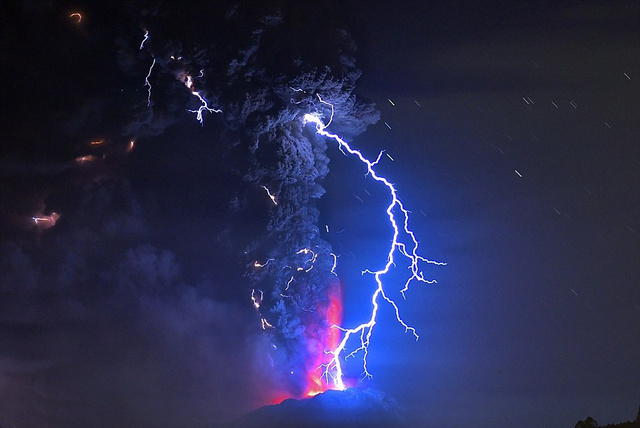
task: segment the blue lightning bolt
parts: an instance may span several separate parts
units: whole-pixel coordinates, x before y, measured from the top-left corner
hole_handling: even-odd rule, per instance
[[[334,389],[345,390],[341,360],[341,356],[352,336],[359,336],[360,342],[356,349],[346,355],[344,359],[363,351],[363,375],[368,378],[372,377],[367,366],[368,349],[375,324],[381,299],[387,302],[394,310],[397,321],[418,340],[419,336],[414,328],[405,322],[401,317],[399,308],[393,299],[389,297],[385,290],[383,278],[395,263],[395,257],[399,254],[405,257],[408,261],[411,274],[401,291],[403,298],[413,280],[433,285],[436,281],[425,278],[420,268],[420,262],[436,265],[446,265],[446,263],[429,260],[418,254],[419,244],[414,233],[409,227],[409,212],[398,197],[396,187],[385,178],[379,175],[374,168],[381,158],[382,151],[374,162],[368,159],[359,151],[353,148],[339,136],[326,130],[333,120],[334,110],[333,105],[325,101],[318,94],[318,100],[331,108],[331,115],[327,124],[323,123],[318,113],[308,113],[303,116],[303,123],[314,123],[317,134],[335,141],[342,153],[355,156],[366,168],[367,172],[365,176],[369,176],[386,187],[391,199],[386,211],[389,222],[393,232],[386,263],[383,268],[374,271],[367,269],[361,273],[374,275],[376,288],[371,297],[371,313],[368,321],[352,328],[346,328],[335,325],[331,328],[338,328],[345,334],[335,350],[325,351],[333,357],[325,366],[323,375],[327,381],[332,380]]]

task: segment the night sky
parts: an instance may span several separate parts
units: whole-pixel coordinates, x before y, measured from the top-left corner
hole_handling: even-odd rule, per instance
[[[261,313],[252,304],[251,289],[276,278],[251,271],[252,262],[285,251],[275,236],[298,243],[301,231],[313,235],[319,252],[336,252],[345,326],[366,319],[373,283],[360,271],[383,264],[391,234],[384,212],[388,197],[355,159],[343,155],[334,144],[289,127],[298,106],[318,107],[314,97],[285,91],[291,81],[343,100],[348,107],[336,106],[335,129],[372,160],[385,149],[377,169],[397,187],[425,257],[448,263],[444,266],[424,265],[424,275],[438,284],[413,283],[404,301],[398,292],[407,278],[397,271],[389,280],[403,317],[421,335],[418,341],[396,321],[390,306],[382,306],[369,350],[368,369],[374,378],[357,383],[395,398],[406,411],[407,427],[569,427],[591,415],[602,425],[635,419],[640,400],[640,39],[638,2],[261,2],[257,9],[249,2],[11,2],[1,5],[0,250],[0,427],[203,427],[226,421],[300,391],[290,378],[302,341],[292,326],[301,316],[300,305],[324,308],[322,271],[304,283],[310,293],[276,317],[277,304],[267,296]],[[202,126],[188,110],[200,105],[185,83],[185,72],[192,71],[195,85],[223,113],[204,113]],[[292,219],[282,220],[261,185],[278,182]],[[313,141],[313,154],[300,145],[295,159],[281,141]],[[361,358],[347,364],[351,380],[361,378]],[[159,61],[149,79],[153,88],[149,107],[145,78],[154,57]],[[276,325],[274,333],[261,330],[261,317]],[[334,80],[318,77],[325,65]],[[139,49],[147,28],[147,46]]]

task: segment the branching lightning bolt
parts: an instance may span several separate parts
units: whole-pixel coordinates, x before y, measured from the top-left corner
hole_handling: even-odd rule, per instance
[[[220,113],[223,111],[220,109],[216,109],[209,107],[208,101],[197,91],[195,89],[192,77],[188,74],[184,83],[187,88],[191,90],[192,94],[198,98],[201,103],[200,107],[196,110],[187,110],[190,112],[196,114],[196,118],[201,125],[203,125],[203,114],[206,110],[210,113]],[[201,76],[203,73],[201,70]]]
[[[393,232],[385,266],[378,270],[366,270],[362,272],[374,276],[376,288],[371,297],[371,314],[368,321],[352,328],[347,328],[335,325],[331,328],[338,328],[345,334],[339,344],[334,350],[325,351],[333,357],[323,368],[323,375],[328,383],[331,379],[334,389],[344,390],[345,386],[343,380],[343,371],[341,363],[341,356],[352,336],[359,336],[360,341],[356,349],[346,355],[344,359],[363,351],[363,376],[371,377],[367,365],[368,350],[373,330],[376,324],[379,306],[382,299],[393,307],[397,321],[405,328],[405,332],[411,332],[417,340],[419,337],[415,329],[404,321],[401,317],[399,308],[393,299],[389,297],[384,287],[383,278],[395,263],[395,258],[398,253],[408,260],[411,274],[401,291],[404,298],[411,282],[415,280],[424,283],[431,284],[437,282],[425,278],[420,268],[420,262],[437,265],[445,265],[445,263],[430,260],[418,255],[419,243],[414,233],[409,227],[409,212],[398,197],[396,187],[384,177],[380,176],[374,168],[381,158],[382,151],[374,162],[368,159],[359,151],[353,148],[339,136],[326,130],[333,120],[334,110],[333,105],[325,101],[318,94],[318,100],[331,108],[331,115],[329,121],[324,125],[318,113],[304,115],[303,119],[304,123],[314,123],[317,134],[335,141],[342,153],[355,156],[366,168],[366,175],[385,186],[388,190],[391,200],[386,209],[387,216]]]

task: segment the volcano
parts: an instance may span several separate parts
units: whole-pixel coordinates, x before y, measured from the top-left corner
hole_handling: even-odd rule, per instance
[[[405,426],[402,407],[393,398],[378,390],[370,389],[349,388],[343,391],[329,390],[310,398],[304,399],[286,399],[281,404],[264,406],[253,411],[235,420],[220,426],[220,428],[270,428],[274,427],[293,428],[339,427],[344,428],[385,427],[400,427]]]

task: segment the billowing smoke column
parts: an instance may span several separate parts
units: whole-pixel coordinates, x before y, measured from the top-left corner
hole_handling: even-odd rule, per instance
[[[269,219],[265,234],[252,245],[248,253],[257,259],[250,267],[249,277],[254,290],[258,289],[262,297],[259,308],[265,330],[273,336],[272,360],[275,367],[283,363],[299,394],[312,395],[323,391],[330,386],[322,378],[322,366],[328,364],[331,358],[326,352],[338,346],[340,331],[331,326],[340,323],[342,310],[340,284],[334,272],[335,257],[328,242],[322,239],[318,225],[318,210],[314,204],[325,192],[320,182],[328,172],[328,163],[326,141],[309,132],[303,125],[304,112],[312,110],[316,93],[322,93],[351,106],[340,119],[350,120],[363,128],[367,124],[351,113],[361,113],[351,91],[357,75],[353,75],[352,80],[334,80],[327,69],[304,74],[297,78],[289,80],[278,95],[283,101],[275,120],[268,121],[256,135],[255,144],[251,147],[252,165],[247,179],[266,190],[265,198],[270,196]],[[279,346],[286,359],[280,362]],[[366,119],[374,120],[378,117],[373,114]]]
[[[335,273],[336,258],[329,243],[322,238],[318,223],[317,201],[326,192],[320,183],[328,173],[327,136],[320,115],[331,121],[332,130],[340,134],[340,146],[378,120],[379,114],[372,105],[357,100],[353,91],[360,75],[353,58],[355,46],[348,33],[335,21],[340,13],[324,9],[332,18],[312,16],[316,11],[293,3],[279,11],[245,9],[241,6],[220,7],[220,18],[209,13],[208,29],[200,32],[196,23],[185,33],[172,38],[168,31],[170,14],[150,14],[144,25],[140,49],[148,54],[144,84],[148,92],[145,122],[152,123],[165,113],[155,97],[183,100],[184,110],[194,114],[203,127],[206,120],[222,121],[227,129],[222,150],[244,151],[249,162],[245,164],[243,176],[247,186],[244,206],[262,210],[266,227],[245,247],[247,284],[246,297],[253,303],[270,347],[262,366],[277,375],[290,395],[310,396],[331,388],[343,388],[338,360],[345,344],[341,336],[359,333],[336,328],[342,317],[341,283]],[[317,130],[307,125],[312,117]],[[330,23],[321,27],[316,22]],[[198,11],[189,10],[191,17]]]

